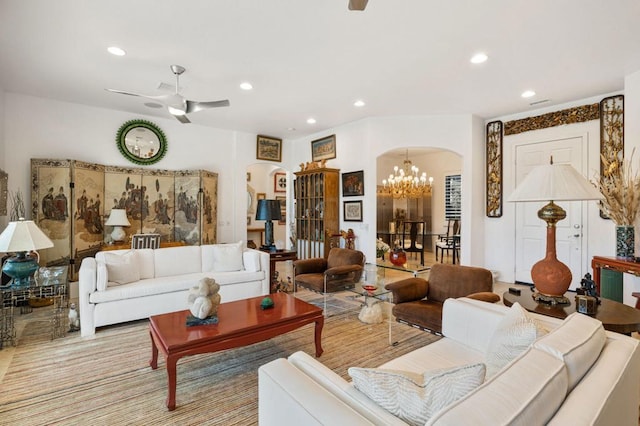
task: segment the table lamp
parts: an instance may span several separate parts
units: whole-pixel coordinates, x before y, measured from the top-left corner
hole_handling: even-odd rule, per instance
[[[558,260],[556,254],[556,223],[566,217],[566,211],[554,203],[554,201],[571,201],[598,200],[603,198],[602,194],[585,178],[574,168],[568,164],[554,164],[551,157],[550,164],[534,167],[508,198],[508,202],[535,202],[548,201],[548,203],[538,211],[538,217],[547,223],[546,239],[546,257],[532,266],[531,275],[536,291],[533,296],[536,301],[553,304],[567,304],[571,302],[563,295],[571,286],[572,276],[570,269],[563,263]]]
[[[262,250],[275,251],[273,232],[273,220],[281,220],[280,200],[263,199],[258,201],[256,216],[255,220],[265,220],[265,245],[261,246]]]
[[[109,226],[113,226],[113,230],[111,234],[111,239],[115,242],[120,242],[125,240],[126,236],[123,226],[129,226],[131,225],[127,217],[125,209],[112,209],[109,217],[105,225]]]
[[[5,230],[0,235],[0,252],[11,253],[16,253],[16,255],[6,260],[2,268],[3,272],[12,278],[11,287],[17,288],[30,286],[31,278],[38,269],[38,264],[36,258],[27,255],[28,252],[55,246],[53,242],[41,231],[33,221],[27,220],[21,217],[18,221],[9,223]]]

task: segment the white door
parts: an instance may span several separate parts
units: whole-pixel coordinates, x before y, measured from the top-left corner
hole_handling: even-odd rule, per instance
[[[516,253],[515,278],[517,282],[532,283],[530,272],[533,265],[540,260],[544,258],[546,249],[546,223],[538,217],[537,212],[547,202],[524,202],[516,204]],[[556,244],[557,258],[569,267],[572,273],[571,289],[579,288],[580,281],[584,274],[585,262],[583,255],[586,251],[583,235],[587,235],[586,224],[586,209],[581,201],[557,201],[555,202],[567,212],[567,217],[556,224]],[[574,137],[568,138],[515,146],[515,153],[516,163],[515,167],[516,187],[531,170],[537,165],[548,164],[552,155],[554,164],[570,164],[577,170],[583,174],[583,150],[586,143],[586,137]]]

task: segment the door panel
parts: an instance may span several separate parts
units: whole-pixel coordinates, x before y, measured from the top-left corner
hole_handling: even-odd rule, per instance
[[[516,204],[516,266],[515,275],[516,281],[528,283],[532,282],[530,272],[533,265],[544,257],[546,245],[546,223],[537,217],[537,211],[548,203],[544,202],[525,202]],[[516,187],[535,166],[547,163],[552,155],[554,164],[570,164],[579,171],[583,171],[583,146],[587,145],[583,137],[574,137],[535,143],[519,145],[515,147],[516,167]],[[557,258],[568,266],[573,276],[571,289],[577,288],[584,273],[583,252],[586,252],[582,236],[586,234],[583,228],[583,202],[577,201],[571,202],[559,201],[555,202],[567,212],[567,217],[556,224],[556,246]]]

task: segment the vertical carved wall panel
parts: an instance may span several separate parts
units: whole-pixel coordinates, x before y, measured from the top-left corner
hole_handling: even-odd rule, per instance
[[[495,121],[487,124],[486,133],[486,215],[489,217],[502,217],[502,212],[503,173],[503,159],[502,155],[503,135],[503,123],[500,121]]]
[[[174,241],[174,225],[175,183],[174,172],[165,170],[150,170],[144,169],[142,176],[142,186],[145,190],[143,205],[143,214],[142,229],[143,233],[160,233],[162,241]]]
[[[103,234],[104,230],[105,199],[104,194],[105,181],[104,166],[75,160],[72,164],[72,180],[73,184],[72,193],[72,229],[73,233],[72,248],[74,263],[74,272],[78,271],[83,258],[94,256],[103,244],[104,238]]]
[[[203,171],[201,177],[202,199],[202,237],[201,237],[203,244],[211,244],[217,241],[217,201],[217,191],[218,177],[216,173],[214,173]]]
[[[176,202],[175,207],[175,227],[174,229],[176,240],[187,242],[189,244],[197,244],[200,240],[201,222],[200,205],[200,173],[197,171],[177,171],[175,179]]]
[[[604,177],[623,166],[624,156],[624,96],[621,95],[604,98],[600,103],[600,175]],[[608,219],[608,217],[600,209],[600,217]],[[603,159],[609,164],[609,170],[604,166]]]
[[[71,257],[71,224],[72,220],[70,202],[72,198],[70,185],[71,179],[71,162],[67,160],[39,160],[31,159],[32,183],[31,199],[32,205],[32,217],[35,222],[54,243],[54,247],[40,251],[40,263],[48,266],[69,265]]]

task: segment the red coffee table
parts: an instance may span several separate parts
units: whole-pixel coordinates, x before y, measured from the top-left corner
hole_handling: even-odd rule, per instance
[[[214,352],[248,345],[266,340],[293,330],[315,321],[315,338],[316,358],[322,354],[321,337],[324,320],[322,309],[284,293],[269,294],[274,302],[274,308],[262,310],[260,306],[263,296],[220,304],[218,312],[219,324],[186,327],[186,318],[191,313],[187,310],[150,317],[150,332],[152,344],[152,354],[150,365],[152,369],[157,369],[158,352],[160,351],[165,355],[168,380],[167,406],[170,412],[175,409],[176,381],[176,366],[179,359],[185,356]]]

